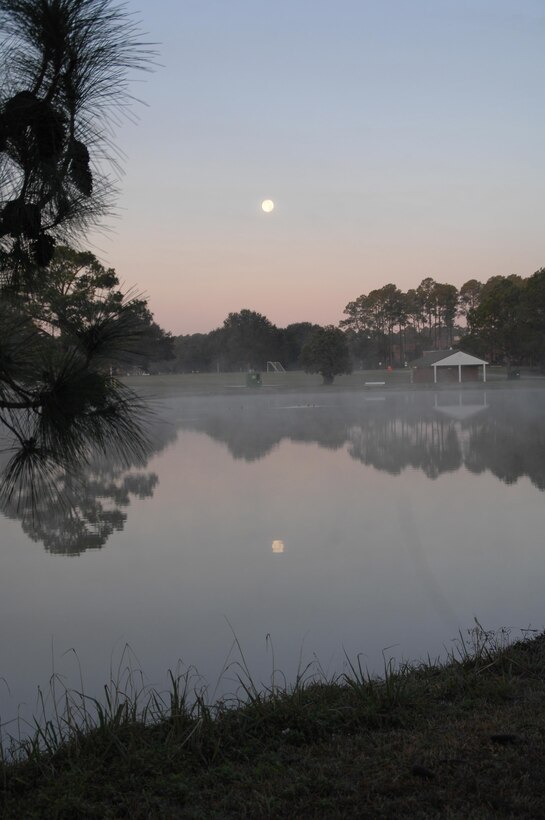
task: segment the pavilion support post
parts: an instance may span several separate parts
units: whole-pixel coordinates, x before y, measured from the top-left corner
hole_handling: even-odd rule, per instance
[[[483,383],[486,383],[486,364],[483,364]]]
[[[461,383],[462,381],[462,373],[461,366],[459,363],[458,368],[458,382]]]
[[[433,365],[434,377],[434,383],[437,383],[437,366],[435,365]]]

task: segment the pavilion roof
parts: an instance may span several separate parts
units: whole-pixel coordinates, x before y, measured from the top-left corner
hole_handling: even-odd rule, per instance
[[[424,353],[422,357],[410,363],[411,367],[423,368],[433,366],[482,365],[486,365],[487,362],[470,354],[464,352],[460,350],[444,350],[440,351],[429,351]]]

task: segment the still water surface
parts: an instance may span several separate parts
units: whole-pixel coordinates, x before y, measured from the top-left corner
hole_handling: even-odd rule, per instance
[[[164,688],[167,668],[195,666],[217,694],[235,690],[236,667],[223,668],[240,657],[229,653],[235,632],[255,681],[269,684],[273,664],[294,681],[299,665],[317,658],[326,674],[343,671],[344,651],[352,658],[361,651],[370,670],[381,670],[382,654],[408,659],[440,654],[477,617],[486,628],[541,629],[545,624],[543,585],[545,574],[545,390],[447,390],[443,392],[267,393],[226,396],[173,396],[155,401],[154,452],[145,466],[132,469],[98,460],[77,480],[65,480],[77,512],[45,504],[35,520],[20,510],[6,509],[0,523],[0,715],[2,722],[35,709],[37,685],[46,686],[53,671],[78,688],[81,665],[86,692],[97,695],[129,643],[149,683]]]

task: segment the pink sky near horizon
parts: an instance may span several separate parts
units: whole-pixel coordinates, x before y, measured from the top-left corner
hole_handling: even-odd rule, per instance
[[[516,273],[526,277],[542,266],[535,249],[520,248],[515,242],[507,255],[503,247],[500,260],[495,250],[482,247],[468,249],[450,248],[446,257],[444,247],[413,248],[409,257],[405,246],[401,265],[395,248],[346,246],[326,237],[322,242],[300,243],[292,250],[288,244],[278,248],[270,246],[242,252],[220,245],[216,248],[193,246],[180,254],[176,248],[162,249],[158,263],[156,246],[123,249],[118,246],[107,254],[108,263],[115,267],[124,282],[145,293],[157,321],[176,335],[209,331],[221,325],[228,314],[246,308],[262,313],[279,327],[302,321],[337,325],[348,302],[391,281],[403,290],[415,287],[427,276],[459,286],[472,277],[484,281],[493,275]],[[130,277],[122,275],[130,270]]]
[[[527,277],[545,264],[545,172],[542,146],[545,142],[543,94],[545,17],[538,0],[453,0],[376,3],[344,0],[336,7],[327,0],[279,0],[274,6],[242,0],[226,4],[215,0],[161,1],[162,15],[154,14],[151,0],[133,1],[151,41],[159,41],[159,67],[134,92],[150,106],[136,108],[140,123],[122,126],[116,141],[127,156],[117,217],[109,222],[110,234],[91,237],[93,250],[130,286],[146,293],[157,322],[175,334],[205,332],[221,325],[229,312],[247,308],[261,312],[280,327],[296,321],[338,324],[349,301],[391,281],[406,291],[428,276],[460,286],[465,280],[516,273]],[[273,214],[263,214],[259,203],[269,197],[276,202]]]

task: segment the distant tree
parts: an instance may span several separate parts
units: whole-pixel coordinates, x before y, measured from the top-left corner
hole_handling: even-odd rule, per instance
[[[422,308],[422,313],[424,317],[424,322],[427,326],[427,335],[431,341],[436,305],[435,293],[436,281],[431,277],[424,278],[416,289],[416,296]]]
[[[464,348],[485,358],[492,363],[512,365],[520,362],[524,354],[526,329],[521,324],[521,304],[524,296],[525,282],[520,276],[512,275],[507,277],[497,276],[491,278],[483,285],[478,306],[467,313],[468,333],[464,338]]]
[[[419,334],[422,332],[425,322],[424,308],[422,294],[415,289],[409,289],[404,295],[404,310],[408,326],[410,326]]]
[[[521,347],[524,358],[531,364],[539,365],[542,369],[545,365],[545,268],[541,268],[524,281],[525,285],[521,296],[520,307],[519,333],[521,334]]]
[[[347,318],[341,320],[340,325],[348,330],[358,333],[362,333],[370,335],[374,329],[374,325],[372,316],[368,302],[368,298],[366,294],[362,294],[356,299],[348,303],[343,312]]]
[[[288,325],[287,327],[279,330],[280,348],[279,354],[281,363],[288,369],[298,369],[302,367],[300,358],[302,348],[311,333],[320,326],[309,322],[300,322]]]
[[[447,345],[452,345],[454,324],[456,316],[458,301],[458,291],[456,287],[447,283],[436,283],[434,290],[435,304],[434,316],[435,320],[435,347],[441,347],[446,342]],[[446,329],[446,337],[443,342],[443,329]]]
[[[301,353],[301,361],[306,372],[322,374],[324,385],[332,385],[335,375],[352,372],[352,364],[346,337],[342,330],[333,326],[326,326],[313,331],[303,346]]]
[[[459,315],[466,317],[470,310],[474,310],[478,307],[483,287],[482,283],[475,279],[472,279],[465,282],[461,287],[459,291]]]
[[[424,313],[422,298],[416,289],[409,289],[407,292],[402,294],[403,307],[403,314],[405,325],[401,328],[400,337],[402,352],[402,363],[419,357],[425,347],[429,346],[429,341],[424,338],[423,332],[426,321]]]
[[[183,373],[198,372],[207,372],[217,369],[221,353],[221,344],[219,339],[222,330],[218,329],[207,333],[197,333],[178,336],[174,342],[174,360],[171,365],[175,371]]]
[[[153,315],[147,307],[147,303],[143,300],[136,300],[133,306],[138,329],[138,341],[134,348],[129,354],[129,362],[149,372],[153,371],[162,370],[165,364],[174,360],[174,338],[171,333],[160,327],[153,319]]]
[[[426,277],[415,290],[411,290],[405,295],[406,305],[406,315],[409,323],[420,333],[427,333],[427,346],[437,348],[452,344],[455,321],[458,303],[458,291],[456,287],[450,284],[436,282],[432,277]]]
[[[223,358],[224,363],[222,369],[231,369],[235,370],[253,368],[259,370],[265,368],[267,360],[274,360],[278,358],[278,331],[268,318],[257,312],[248,309],[244,309],[236,313],[230,313],[223,323],[222,334]]]
[[[361,334],[366,338],[373,340],[379,358],[391,364],[393,357],[392,349],[395,329],[399,330],[406,325],[407,319],[403,294],[395,285],[390,283],[379,289],[375,289],[367,295],[363,294],[354,301],[349,303],[344,311],[348,318],[341,320],[340,325],[348,330]]]
[[[388,364],[394,364],[394,355],[393,351],[394,335],[397,329],[400,334],[407,324],[407,317],[405,309],[405,302],[402,292],[394,285],[390,283],[386,285],[377,292],[380,296],[380,300],[383,306],[384,322],[384,330],[387,340],[386,356],[385,357]]]
[[[372,368],[376,367],[379,360],[376,342],[372,337],[364,332],[359,332],[349,329],[344,332],[349,349],[351,360],[357,362],[357,366],[364,368]]]

